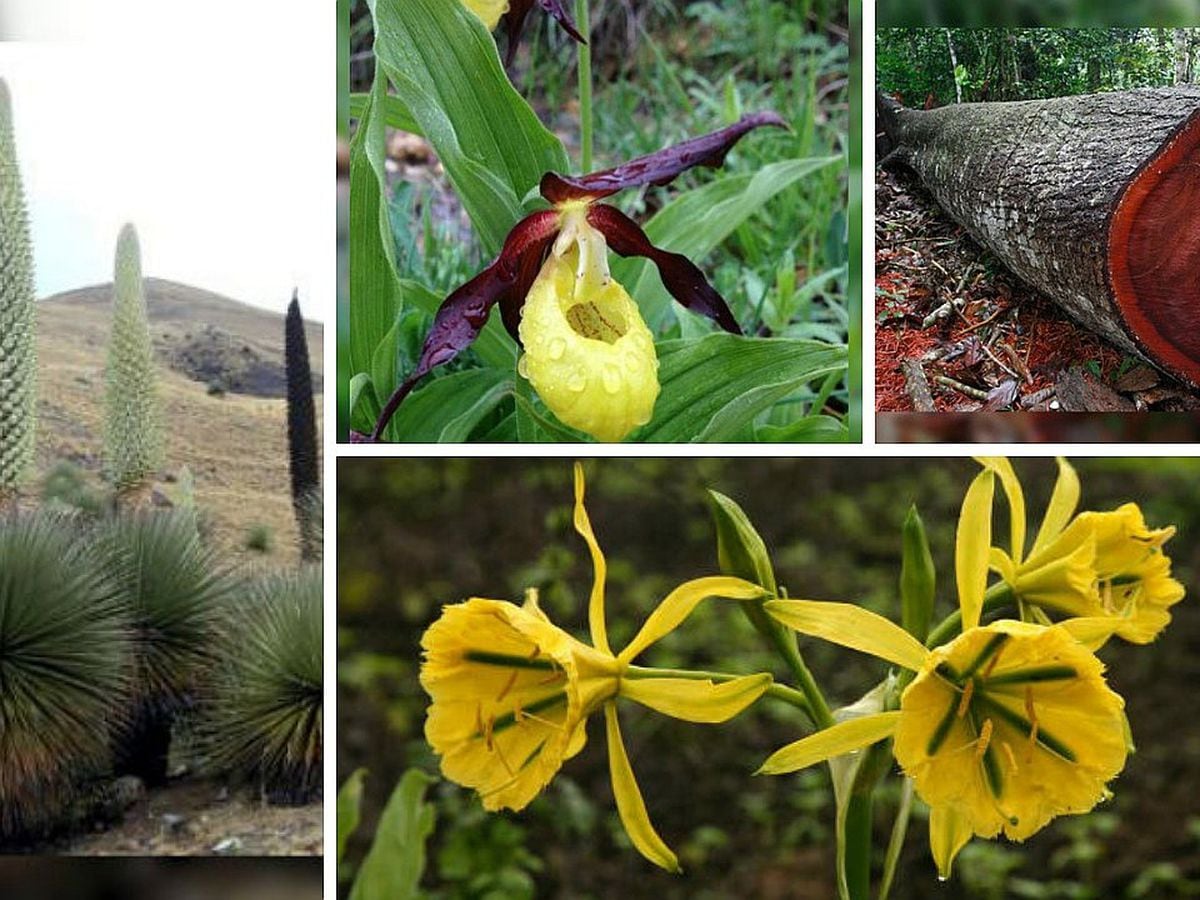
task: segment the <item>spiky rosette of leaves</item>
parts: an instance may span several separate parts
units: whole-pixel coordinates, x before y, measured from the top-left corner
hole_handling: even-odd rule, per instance
[[[193,517],[185,511],[157,510],[123,513],[99,525],[97,538],[132,615],[136,655],[136,686],[130,714],[130,727],[119,737],[118,770],[138,775],[151,784],[165,781],[171,726],[176,716],[193,705],[201,680],[215,659],[214,639],[235,584],[197,533]]]
[[[105,472],[111,481],[121,492],[139,486],[162,467],[164,440],[152,343],[142,279],[139,242],[135,228],[127,223],[121,230],[117,245],[114,274],[113,319],[108,357],[104,457]]]
[[[320,559],[317,532],[321,526],[313,520],[314,505],[310,499],[319,493],[319,467],[316,420],[310,360],[303,320],[297,297],[293,295],[285,320],[285,354],[287,391],[289,463],[293,504],[298,526],[302,559],[311,560]]]
[[[322,576],[318,566],[307,566],[298,571],[267,576],[249,584],[232,617],[224,638],[223,664],[215,681],[205,728],[212,768],[261,783],[270,802],[289,804],[307,803],[320,793],[323,749],[322,700]]]
[[[74,522],[63,516],[36,514],[0,518],[0,844],[38,838],[53,830],[85,780],[103,772],[111,762],[111,738],[128,708],[133,658],[131,620],[111,568],[103,566],[80,537]]]
[[[0,78],[0,501],[17,486],[32,460],[34,446],[36,365],[34,331],[34,275],[28,216],[16,153],[10,96],[6,83]]]

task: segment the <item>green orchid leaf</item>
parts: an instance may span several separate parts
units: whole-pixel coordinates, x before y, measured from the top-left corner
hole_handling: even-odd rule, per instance
[[[514,389],[511,375],[508,371],[488,367],[457,372],[430,380],[406,399],[389,425],[386,434],[388,440],[410,443],[428,442],[443,443],[464,443],[476,428]]]
[[[350,366],[354,374],[370,371],[377,349],[394,325],[401,303],[401,288],[396,275],[395,251],[387,207],[387,183],[384,165],[385,149],[385,133],[382,118],[374,114],[386,93],[388,85],[381,69],[377,68],[369,102],[364,108],[359,127],[351,144],[350,175],[351,198],[349,217],[349,302]]]
[[[818,415],[797,420],[785,425],[765,425],[755,428],[754,439],[759,442],[770,443],[843,443],[849,440],[849,430],[845,423],[830,416]]]
[[[464,4],[433,0],[370,0],[369,5],[375,22],[375,58],[393,83],[398,102],[407,109],[435,150],[477,230],[487,256],[496,254],[509,230],[523,214],[521,199],[550,170],[565,171],[569,163],[560,140],[545,128],[523,98],[514,89],[502,68],[493,37]]]
[[[369,373],[361,371],[350,380],[348,393],[349,401],[350,428],[360,433],[369,434],[373,429],[382,408]]]
[[[847,367],[847,347],[801,340],[749,338],[717,332],[697,340],[666,341],[658,345],[661,389],[652,421],[633,433],[631,440],[653,442],[726,441],[748,429],[758,415],[807,384]]]
[[[680,195],[665,206],[642,227],[656,246],[683,254],[698,263],[726,239],[729,235],[773,198],[811,173],[843,161],[840,156],[785,160],[765,166],[755,173],[726,176]],[[612,269],[614,275],[634,297],[652,330],[659,331],[670,319],[672,302],[653,265],[643,259],[614,259]]]
[[[340,865],[349,839],[357,829],[361,819],[361,802],[366,771],[360,768],[349,777],[338,792],[336,803],[336,862]]]
[[[418,885],[425,867],[425,843],[435,824],[435,808],[424,800],[425,791],[438,780],[420,769],[409,769],[401,778],[381,817],[373,844],[364,861],[350,895],[350,900],[412,900],[418,896]]]
[[[420,135],[420,126],[399,98],[393,95],[387,95],[379,108],[385,124],[389,128]],[[370,94],[356,93],[349,96],[348,107],[350,119],[361,119],[364,111],[370,99]]]

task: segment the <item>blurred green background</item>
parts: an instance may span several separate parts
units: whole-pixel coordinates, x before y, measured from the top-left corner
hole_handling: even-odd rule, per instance
[[[649,187],[624,192],[612,201],[643,223],[682,189],[703,185],[725,174],[753,173],[767,164],[790,158],[840,156],[848,158],[861,116],[851,114],[849,23],[847,5],[829,0],[743,0],[735,4],[698,0],[593,0],[591,7],[595,128],[595,169],[602,169],[727,125],[745,113],[773,108],[784,116],[792,130],[765,129],[739,144],[719,172],[699,167],[668,188]],[[825,166],[777,195],[704,259],[696,260],[740,320],[760,335],[818,339],[858,346],[857,298],[850,304],[851,265],[861,265],[860,255],[849,248],[848,164]],[[389,160],[393,179],[390,211],[400,274],[447,295],[486,265],[474,232],[438,163],[393,132],[393,150],[414,150],[422,161],[416,165],[399,153]],[[509,77],[543,122],[562,139],[574,165],[579,160],[579,115],[575,44],[535,5]],[[372,26],[365,0],[349,0],[349,91],[366,91],[373,73]],[[409,359],[417,355],[429,318],[417,315],[404,324]],[[832,407],[842,413],[851,407],[851,385],[842,382],[832,394]],[[339,386],[339,441],[347,437],[346,385]],[[339,353],[349,328],[344,299],[339,317]],[[849,420],[852,441],[860,439],[860,401]],[[475,365],[469,349],[453,366]],[[793,404],[777,411],[781,420],[802,406]],[[506,48],[502,28],[496,33],[502,54]],[[339,364],[339,376],[348,383],[350,371]]]
[[[725,726],[688,725],[624,703],[621,725],[652,818],[686,870],[680,878],[657,871],[629,847],[614,810],[601,729],[593,722],[588,746],[522,814],[485,814],[470,793],[443,781],[430,790],[438,812],[424,886],[438,898],[768,898],[833,896],[832,796],[825,769],[780,778],[750,777],[767,754],[803,733],[793,709],[765,701]],[[559,625],[583,635],[591,569],[585,546],[572,530],[570,459],[344,459],[339,460],[338,547],[339,572],[338,782],[366,766],[365,821],[348,854],[353,864],[366,849],[380,808],[406,767],[437,768],[421,736],[426,699],[417,682],[420,636],[444,604],[474,595],[519,600],[528,586],[540,588],[543,607]],[[798,597],[855,601],[897,618],[899,528],[911,502],[925,518],[939,571],[939,614],[951,610],[953,538],[958,506],[977,465],[965,459],[613,459],[587,462],[589,511],[610,565],[608,613],[614,647],[628,639],[654,605],[679,581],[716,571],[716,551],[704,489],[718,489],[741,503],[769,543],[781,583]],[[1138,748],[1115,787],[1115,799],[1089,815],[1059,820],[1023,845],[975,841],[961,854],[952,883],[939,887],[928,853],[924,813],[913,817],[893,897],[1071,898],[1195,896],[1200,889],[1200,741],[1194,691],[1200,677],[1200,616],[1194,600],[1200,568],[1200,459],[1078,459],[1086,508],[1102,509],[1137,500],[1151,523],[1179,526],[1168,550],[1189,593],[1164,636],[1151,647],[1112,646],[1103,650],[1115,688],[1125,696]],[[733,603],[709,602],[643,659],[651,665],[782,672]],[[833,703],[850,703],[882,677],[883,663],[807,639],[802,650]],[[1051,459],[1016,460],[1033,519],[1043,510],[1056,470]],[[895,778],[876,806],[877,868],[882,859],[897,795]]]
[[[1048,26],[1081,27],[1116,25],[1135,26],[1183,26],[1200,24],[1200,8],[1194,0],[975,0],[969,3],[958,0],[877,0],[877,27],[918,26]]]

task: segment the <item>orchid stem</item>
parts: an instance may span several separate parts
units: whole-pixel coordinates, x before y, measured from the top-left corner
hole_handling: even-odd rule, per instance
[[[925,643],[927,647],[931,648],[941,645],[951,638],[961,628],[962,618],[960,610],[955,610],[934,628],[929,634]],[[990,612],[1011,604],[1013,600],[1013,593],[1011,587],[1005,582],[1001,581],[989,587],[985,594],[983,603],[982,612]]]
[[[581,160],[581,171],[586,174],[592,170],[593,158],[592,70],[591,61],[589,0],[576,0],[575,5],[576,26],[585,42],[578,45],[578,70],[579,92]]]
[[[632,679],[671,678],[694,680],[708,680],[718,683],[728,682],[742,676],[725,673],[706,671],[644,667],[629,665],[623,676]],[[772,683],[764,693],[800,709],[806,713],[810,713],[808,702],[804,694],[788,686]]]

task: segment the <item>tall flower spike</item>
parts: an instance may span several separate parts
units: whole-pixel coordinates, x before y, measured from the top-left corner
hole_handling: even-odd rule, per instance
[[[773,111],[747,116],[733,125],[607,170],[576,178],[548,172],[541,181],[541,192],[554,208],[529,215],[514,226],[495,262],[450,295],[439,308],[414,370],[389,398],[368,441],[380,441],[401,402],[432,369],[449,361],[476,339],[493,306],[499,305],[505,328],[527,351],[521,367],[549,408],[565,422],[601,440],[616,441],[649,419],[658,393],[657,362],[648,330],[634,301],[608,273],[607,251],[650,259],[657,267],[665,287],[680,305],[710,319],[730,334],[742,331],[721,295],[708,283],[700,269],[684,256],[654,246],[638,225],[614,207],[597,201],[623,189],[648,184],[665,185],[692,166],[719,166],[735,143],[748,132],[760,126],[787,127]],[[575,269],[574,284],[565,274]]]
[[[603,707],[613,789],[620,816],[633,844],[647,859],[670,871],[679,871],[678,860],[652,826],[621,737],[615,700],[620,696],[684,721],[715,723],[731,719],[760,697],[772,683],[770,674],[747,675],[721,684],[672,678],[635,679],[627,676],[631,660],[680,625],[706,596],[743,600],[761,598],[763,588],[737,578],[718,576],[687,581],[670,592],[623,651],[614,655],[608,644],[604,612],[606,564],[583,503],[585,488],[581,466],[575,465],[575,528],[588,546],[595,570],[588,611],[591,646],[555,626],[537,604],[536,591],[530,591],[523,607],[506,601],[475,598],[447,607],[421,639],[425,655],[419,680],[431,698],[425,732],[447,778],[477,791],[486,810],[523,809],[585,744],[587,718]]]

